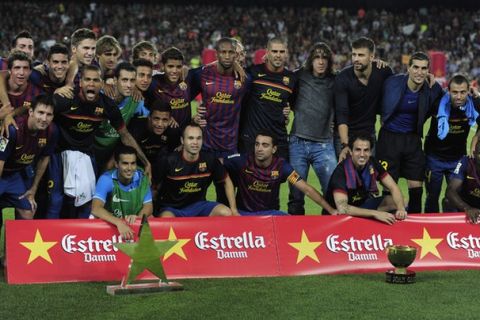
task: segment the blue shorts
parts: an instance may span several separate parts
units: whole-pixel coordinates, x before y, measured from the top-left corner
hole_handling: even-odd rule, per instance
[[[177,217],[186,217],[205,216],[209,216],[213,210],[217,206],[221,203],[210,201],[199,201],[180,209],[169,207],[164,207],[159,209],[159,214],[165,211],[169,211],[173,213]]]
[[[7,204],[19,209],[31,210],[31,206],[29,202],[26,198],[17,199],[22,195],[28,190],[26,183],[22,177],[21,172],[15,172],[15,173],[4,175],[0,180],[0,195],[2,199],[2,204]]]
[[[278,210],[269,210],[252,212],[243,210],[238,210],[241,216],[266,216],[271,215],[273,216],[288,215],[288,214],[282,211]]]

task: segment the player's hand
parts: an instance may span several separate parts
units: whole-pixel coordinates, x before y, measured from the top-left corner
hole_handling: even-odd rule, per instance
[[[35,196],[36,190],[30,189],[29,189],[22,195],[17,198],[20,200],[26,198],[29,202],[31,206],[32,211],[35,215],[35,213],[37,209],[37,204],[35,200]]]
[[[344,147],[341,151],[339,155],[338,163],[339,163],[345,159],[349,155],[351,155],[351,149],[348,147]]]
[[[132,91],[132,98],[134,102],[138,102],[144,99],[141,91],[135,86]]]
[[[103,88],[103,92],[104,90],[105,95],[112,99],[115,99],[115,89],[113,85],[111,84],[104,83]]]
[[[372,61],[375,61],[378,68],[381,69],[386,68],[388,67],[388,63],[387,62],[382,60],[378,58],[377,58]]]
[[[471,208],[465,210],[467,218],[470,223],[476,224],[479,222],[478,219],[480,215],[480,210],[476,208]]]
[[[203,128],[206,127],[207,123],[207,120],[205,119],[206,111],[206,107],[202,104],[197,107],[197,113],[194,117],[194,122],[198,124],[199,126]]]
[[[34,67],[34,69],[38,71],[42,76],[46,76],[47,74],[47,73],[43,64],[40,64]]]
[[[234,74],[236,79],[238,79],[243,83],[244,83],[247,77],[246,73],[244,69],[240,64],[239,62],[235,60],[233,64],[233,68]]]
[[[125,220],[129,225],[134,224],[137,218],[137,215],[127,215],[126,217],[125,215]]]
[[[11,113],[7,115],[4,120],[0,130],[0,136],[5,136],[3,137],[9,138],[9,126],[12,125],[18,130],[18,126],[12,114],[13,113]]]
[[[59,88],[54,91],[54,93],[59,95],[64,98],[71,99],[75,98],[74,97],[74,93],[73,95],[74,89],[72,86],[66,85],[64,86]]]
[[[179,77],[181,77],[179,82],[185,81],[186,77],[187,78],[189,70],[189,67],[185,65],[183,65],[182,68],[181,76]]]
[[[14,109],[9,102],[8,104],[4,105],[1,107],[0,108],[0,120],[3,120],[8,114],[12,113]]]
[[[389,225],[393,225],[395,222],[395,216],[387,212],[381,211],[377,211],[374,217],[377,220],[383,222]]]
[[[122,221],[118,223],[117,226],[118,231],[123,239],[128,240],[133,239],[134,235],[133,230],[123,221]]]
[[[170,120],[169,127],[174,128],[178,128],[179,126],[178,122],[172,117],[170,117]]]
[[[478,88],[471,86],[470,89],[470,95],[474,98],[478,98],[480,97],[480,93],[478,89]]]
[[[398,220],[402,220],[406,219],[407,215],[407,211],[403,210],[397,210],[395,214],[395,218]]]
[[[231,209],[232,215],[233,216],[240,216],[240,214],[236,208],[235,209]]]

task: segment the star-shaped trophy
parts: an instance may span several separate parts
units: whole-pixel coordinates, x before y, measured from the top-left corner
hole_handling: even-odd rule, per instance
[[[183,286],[176,282],[168,281],[165,274],[161,260],[161,257],[178,242],[169,240],[163,241],[155,241],[152,235],[151,229],[148,223],[147,217],[144,216],[140,228],[137,242],[129,243],[114,243],[115,246],[124,253],[131,257],[131,261],[128,268],[127,276],[123,278],[120,285],[107,286],[107,293],[114,295],[121,295],[143,293],[148,293],[183,290]],[[132,284],[136,277],[145,270],[149,270],[153,274],[159,278],[159,281],[138,283]]]

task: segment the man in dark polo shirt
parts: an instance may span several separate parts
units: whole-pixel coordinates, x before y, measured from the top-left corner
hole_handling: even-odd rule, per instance
[[[407,214],[405,208],[403,197],[399,188],[395,182],[385,169],[371,156],[371,151],[372,139],[368,134],[353,137],[350,141],[351,155],[338,164],[331,177],[326,195],[326,199],[330,205],[335,206],[340,214],[346,214],[354,216],[372,218],[391,225],[397,220],[404,220]],[[379,182],[390,191],[391,195],[383,197],[379,195],[379,191],[376,183]],[[393,210],[395,214],[388,213]]]

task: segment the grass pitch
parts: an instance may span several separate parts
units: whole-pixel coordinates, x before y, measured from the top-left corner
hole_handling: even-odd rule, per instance
[[[479,271],[458,271],[454,272],[424,272],[417,274],[417,283],[410,285],[395,285],[384,283],[384,274],[303,276],[301,277],[181,280],[185,291],[142,295],[120,296],[112,297],[105,292],[106,283],[87,283],[9,286],[2,281],[0,283],[0,313],[3,319],[217,319],[424,319],[478,319],[480,310],[476,293],[480,284]]]

